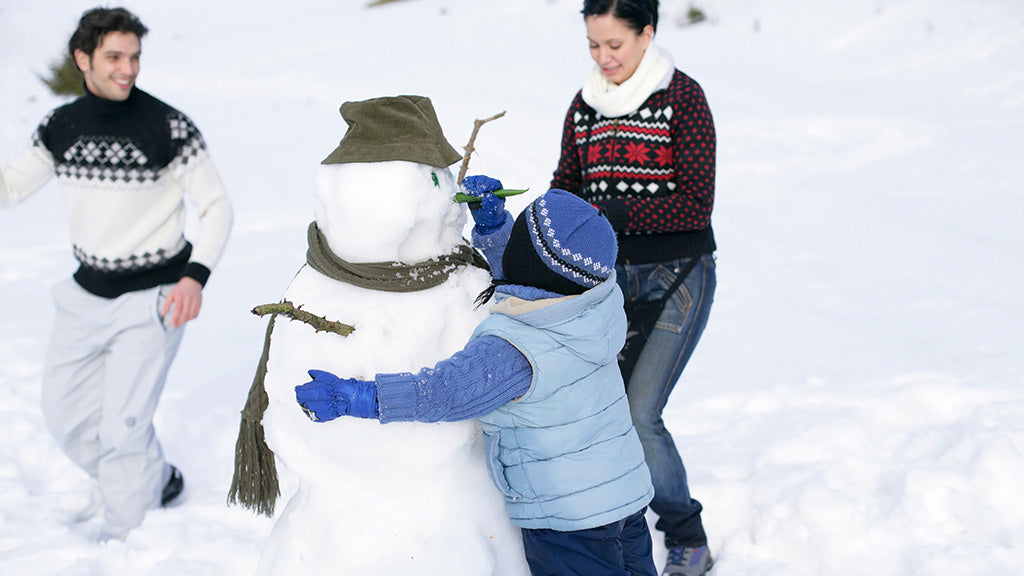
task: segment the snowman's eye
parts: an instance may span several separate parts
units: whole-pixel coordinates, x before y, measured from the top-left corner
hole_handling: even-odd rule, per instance
[[[437,173],[432,171],[431,176],[433,183],[436,188],[440,188],[440,185]]]

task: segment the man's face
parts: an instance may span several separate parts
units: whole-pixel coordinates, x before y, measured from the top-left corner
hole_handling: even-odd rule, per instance
[[[123,101],[127,99],[134,84],[140,69],[141,44],[139,39],[135,34],[115,31],[104,36],[91,57],[80,50],[75,51],[76,64],[83,72],[87,88],[96,96],[113,101]]]

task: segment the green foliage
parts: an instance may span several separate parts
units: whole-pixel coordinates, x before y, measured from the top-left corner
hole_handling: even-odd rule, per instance
[[[83,77],[74,60],[70,54],[66,54],[63,58],[52,62],[49,67],[49,73],[47,77],[39,76],[40,80],[49,87],[54,94],[60,96],[80,96],[83,92],[82,87]]]
[[[707,18],[704,12],[698,7],[692,4],[690,4],[686,14],[688,24],[693,25],[705,21]]]

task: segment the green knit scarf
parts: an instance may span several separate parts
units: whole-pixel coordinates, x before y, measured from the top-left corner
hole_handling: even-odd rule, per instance
[[[486,262],[473,248],[466,244],[458,244],[454,252],[436,257],[415,264],[405,264],[398,262],[350,263],[339,257],[331,251],[323,234],[315,222],[311,222],[307,231],[308,248],[307,253],[307,262],[312,268],[333,279],[360,287],[374,290],[392,292],[410,292],[428,289],[442,284],[454,270],[467,265],[473,265],[488,270]]]

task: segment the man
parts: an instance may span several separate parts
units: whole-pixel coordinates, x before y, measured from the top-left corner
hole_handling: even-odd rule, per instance
[[[103,508],[102,539],[123,537],[141,523],[147,510],[171,503],[184,489],[181,473],[165,461],[151,421],[186,324],[200,313],[203,286],[221,255],[232,224],[232,208],[197,128],[185,115],[134,86],[140,68],[141,40],[148,29],[128,10],[97,8],[85,12],[69,42],[69,51],[84,77],[85,95],[50,112],[41,122],[24,154],[0,169],[0,206],[13,206],[31,195],[55,174],[69,208],[72,246],[80,265],[73,277],[55,286],[56,317],[44,369],[42,408],[46,422],[65,454],[97,481]],[[200,229],[194,245],[184,238],[185,197],[195,206]]]

